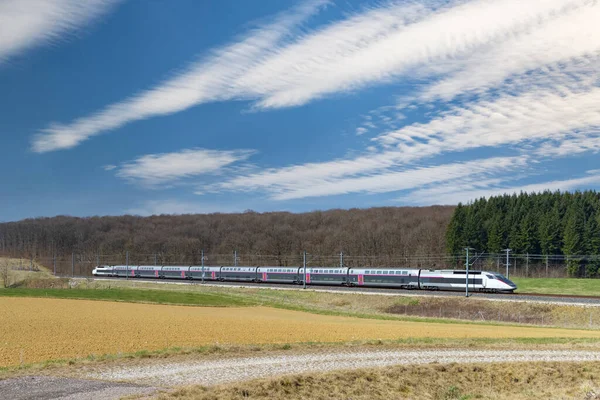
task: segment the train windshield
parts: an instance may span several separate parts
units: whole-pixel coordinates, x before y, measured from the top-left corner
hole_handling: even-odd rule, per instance
[[[500,281],[509,285],[514,285],[511,281],[501,274],[496,274],[496,279],[500,280]]]

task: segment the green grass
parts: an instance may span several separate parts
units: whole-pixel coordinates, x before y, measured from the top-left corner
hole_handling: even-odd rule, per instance
[[[71,299],[98,300],[132,302],[163,304],[178,305],[209,306],[245,306],[254,304],[248,299],[243,299],[221,293],[202,293],[155,290],[123,289],[38,289],[14,288],[12,289],[0,290],[0,297],[39,297],[48,298]]]
[[[600,279],[587,279],[565,278],[511,278],[518,287],[517,293],[529,293],[552,294],[579,295],[600,296]]]

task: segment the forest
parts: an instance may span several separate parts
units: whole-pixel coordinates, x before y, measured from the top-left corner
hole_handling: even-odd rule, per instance
[[[498,253],[509,247],[514,254],[561,255],[568,256],[567,269],[570,276],[578,276],[582,274],[593,276],[598,274],[599,264],[594,257],[583,257],[582,255],[600,255],[600,195],[595,191],[573,192],[546,191],[541,193],[524,193],[479,199],[465,205],[459,204],[455,209],[449,224],[446,236],[447,249],[450,254],[463,254],[465,247],[470,247],[477,251],[488,253]]]
[[[202,253],[210,255],[210,262],[233,263],[233,251],[246,257],[241,260],[252,265],[268,262],[278,265],[298,265],[303,251],[330,258],[320,261],[336,264],[338,253],[343,252],[354,265],[401,265],[430,268],[464,268],[465,247],[470,247],[480,258],[479,268],[501,268],[505,261],[498,253],[507,248],[511,248],[512,265],[532,269],[544,267],[547,276],[549,260],[571,276],[600,276],[600,197],[596,191],[574,192],[546,192],[534,194],[524,193],[483,198],[458,206],[400,207],[318,211],[303,213],[275,212],[259,213],[251,211],[234,214],[159,215],[146,217],[128,215],[79,218],[67,216],[28,219],[15,222],[0,223],[0,255],[16,256],[34,259],[46,258],[47,265],[53,257],[61,258],[59,268],[71,270],[73,253],[78,264],[124,263],[126,252],[133,263],[200,263]]]
[[[99,255],[123,255],[127,250],[133,254],[158,254],[161,260],[170,259],[177,255],[179,260],[197,262],[201,250],[215,254],[231,254],[234,250],[241,254],[283,255],[298,254],[305,250],[313,254],[334,256],[342,251],[350,255],[364,256],[404,257],[445,253],[445,240],[446,228],[455,207],[432,206],[428,207],[392,207],[361,209],[318,211],[303,213],[274,212],[260,213],[250,211],[237,214],[162,215],[145,217],[126,215],[82,218],[63,216],[48,218],[38,218],[0,224],[0,254],[37,258],[69,255],[73,253],[95,257]]]

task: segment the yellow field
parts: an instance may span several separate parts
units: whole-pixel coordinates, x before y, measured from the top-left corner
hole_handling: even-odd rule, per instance
[[[472,338],[536,337],[600,337],[600,331],[586,331],[540,328],[388,321],[317,315],[306,313],[260,307],[236,308],[207,308],[74,300],[18,298],[1,298],[0,303],[0,366],[28,363],[52,359],[59,359],[144,350],[153,350],[176,346],[190,347],[211,344],[247,344],[322,341],[330,342],[369,339],[389,339],[413,337]]]

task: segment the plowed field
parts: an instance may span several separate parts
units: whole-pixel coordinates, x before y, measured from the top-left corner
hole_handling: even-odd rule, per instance
[[[318,315],[300,312],[258,307],[232,308],[209,308],[72,300],[29,298],[2,298],[0,302],[0,366],[14,365],[21,362],[28,363],[50,359],[58,359],[143,350],[152,350],[176,346],[198,346],[217,343],[224,344],[282,343],[317,341],[333,342],[366,339],[388,339],[414,337],[470,338],[536,337],[600,337],[600,331],[587,331],[541,328],[389,321]]]

